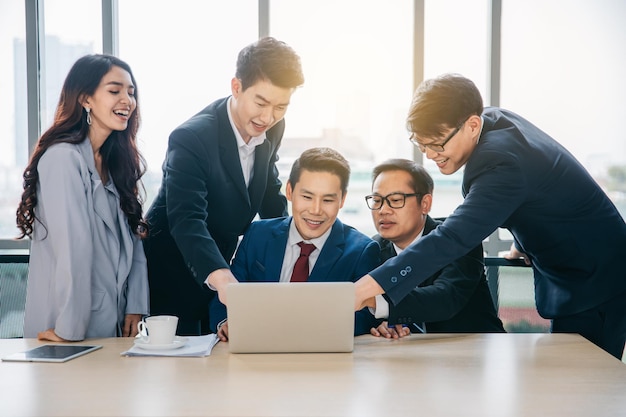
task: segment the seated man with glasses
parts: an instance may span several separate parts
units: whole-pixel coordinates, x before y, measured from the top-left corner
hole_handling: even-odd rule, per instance
[[[376,242],[353,228],[342,223],[336,216],[345,202],[350,172],[349,164],[341,154],[331,148],[313,148],[304,152],[293,164],[286,187],[286,197],[291,203],[293,216],[253,222],[245,233],[231,266],[232,272],[239,282],[296,282],[353,281],[380,264],[380,248]],[[211,327],[222,341],[228,340],[227,308],[216,297],[211,301],[210,319]],[[376,321],[366,307],[356,313],[354,335],[367,334]]]
[[[372,309],[376,318],[384,320],[378,326],[371,329],[371,334],[391,338],[403,337],[411,332],[444,333],[471,333],[504,332],[503,324],[498,317],[488,287],[484,270],[482,244],[467,254],[439,270],[413,290],[396,305],[389,302],[385,295],[375,296],[376,307]],[[428,215],[433,201],[433,180],[424,168],[412,161],[401,159],[391,159],[376,166],[373,171],[372,194],[365,197],[368,206],[372,211],[372,217],[378,233],[374,238],[381,246],[381,257],[383,261],[396,256],[408,246],[436,228],[442,222],[433,219]]]

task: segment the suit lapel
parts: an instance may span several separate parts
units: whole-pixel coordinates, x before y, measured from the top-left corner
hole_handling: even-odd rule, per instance
[[[219,158],[221,159],[224,169],[233,181],[237,189],[248,204],[250,204],[250,199],[245,184],[237,145],[237,141],[229,120],[227,110],[228,100],[225,100],[217,109],[217,115],[219,119],[219,131],[218,136],[220,152]]]
[[[431,232],[433,230],[438,226],[438,223],[429,216],[427,215],[424,227],[424,232],[423,230],[422,236],[424,236]]]
[[[115,222],[111,213],[104,186],[95,166],[92,147],[89,138],[87,138],[79,144],[78,149],[86,163],[90,174],[91,188],[95,215],[100,218],[107,228],[111,230],[113,237],[117,235]]]
[[[253,170],[253,176],[248,189],[248,194],[253,207],[257,207],[261,200],[263,195],[264,195],[267,182],[270,150],[270,143],[267,138],[262,144],[258,145],[255,149],[255,160]]]
[[[331,276],[331,272],[336,262],[340,259],[343,254],[345,246],[345,242],[343,232],[343,225],[337,218],[332,227],[331,232],[320,253],[314,267],[309,276],[309,281],[333,281],[338,278]]]
[[[380,242],[379,243],[381,247],[381,259],[383,262],[393,257],[397,256],[397,254],[393,245],[390,241],[381,238]]]
[[[283,221],[279,223],[277,227],[272,230],[272,234],[267,243],[266,250],[264,256],[265,276],[267,281],[279,281],[288,238],[291,219],[290,216]]]

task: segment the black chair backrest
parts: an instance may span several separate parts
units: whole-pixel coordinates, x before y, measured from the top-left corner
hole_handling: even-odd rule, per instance
[[[18,338],[23,337],[23,326],[26,292],[26,288],[28,273],[28,264],[29,258],[28,254],[0,254],[0,338]]]

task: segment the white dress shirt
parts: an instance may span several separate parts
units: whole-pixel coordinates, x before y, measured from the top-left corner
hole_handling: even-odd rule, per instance
[[[231,126],[236,138],[237,142],[239,157],[246,186],[247,187],[252,179],[255,157],[255,148],[266,140],[266,132],[256,137],[252,137],[247,144],[237,129],[237,128],[233,120],[231,112],[231,106],[232,96],[228,99],[227,110],[228,116]]]
[[[280,282],[290,282],[291,276],[296,262],[300,255],[300,248],[297,243],[302,242],[314,244],[316,248],[309,256],[309,272],[312,271],[315,264],[324,245],[330,234],[332,227],[327,230],[324,234],[317,238],[310,240],[304,240],[298,231],[292,217],[290,225],[289,233],[280,276]]]

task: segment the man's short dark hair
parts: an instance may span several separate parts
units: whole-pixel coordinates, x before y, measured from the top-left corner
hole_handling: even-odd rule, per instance
[[[306,170],[312,172],[328,172],[338,176],[340,180],[341,187],[343,195],[347,194],[347,189],[349,181],[350,171],[350,167],[348,161],[338,152],[332,148],[322,147],[309,149],[303,152],[297,160],[293,163],[290,174],[289,179],[292,189],[300,179],[302,170]]]
[[[281,88],[296,88],[304,83],[304,78],[299,57],[294,50],[284,42],[279,41],[272,37],[264,37],[242,49],[238,56],[236,68],[236,77],[241,81],[243,90],[245,90],[259,81],[267,80],[272,84]]]
[[[413,161],[405,159],[388,159],[374,167],[372,175],[372,182],[374,182],[381,173],[389,171],[404,171],[410,174],[411,178],[411,182],[410,185],[415,193],[428,194],[432,194],[434,189],[434,183],[432,178],[423,166]]]
[[[447,129],[457,127],[473,115],[481,116],[483,109],[483,102],[479,90],[472,81],[458,74],[445,74],[436,78],[423,81],[415,91],[407,120],[407,129],[421,138],[436,138],[442,136]]]

